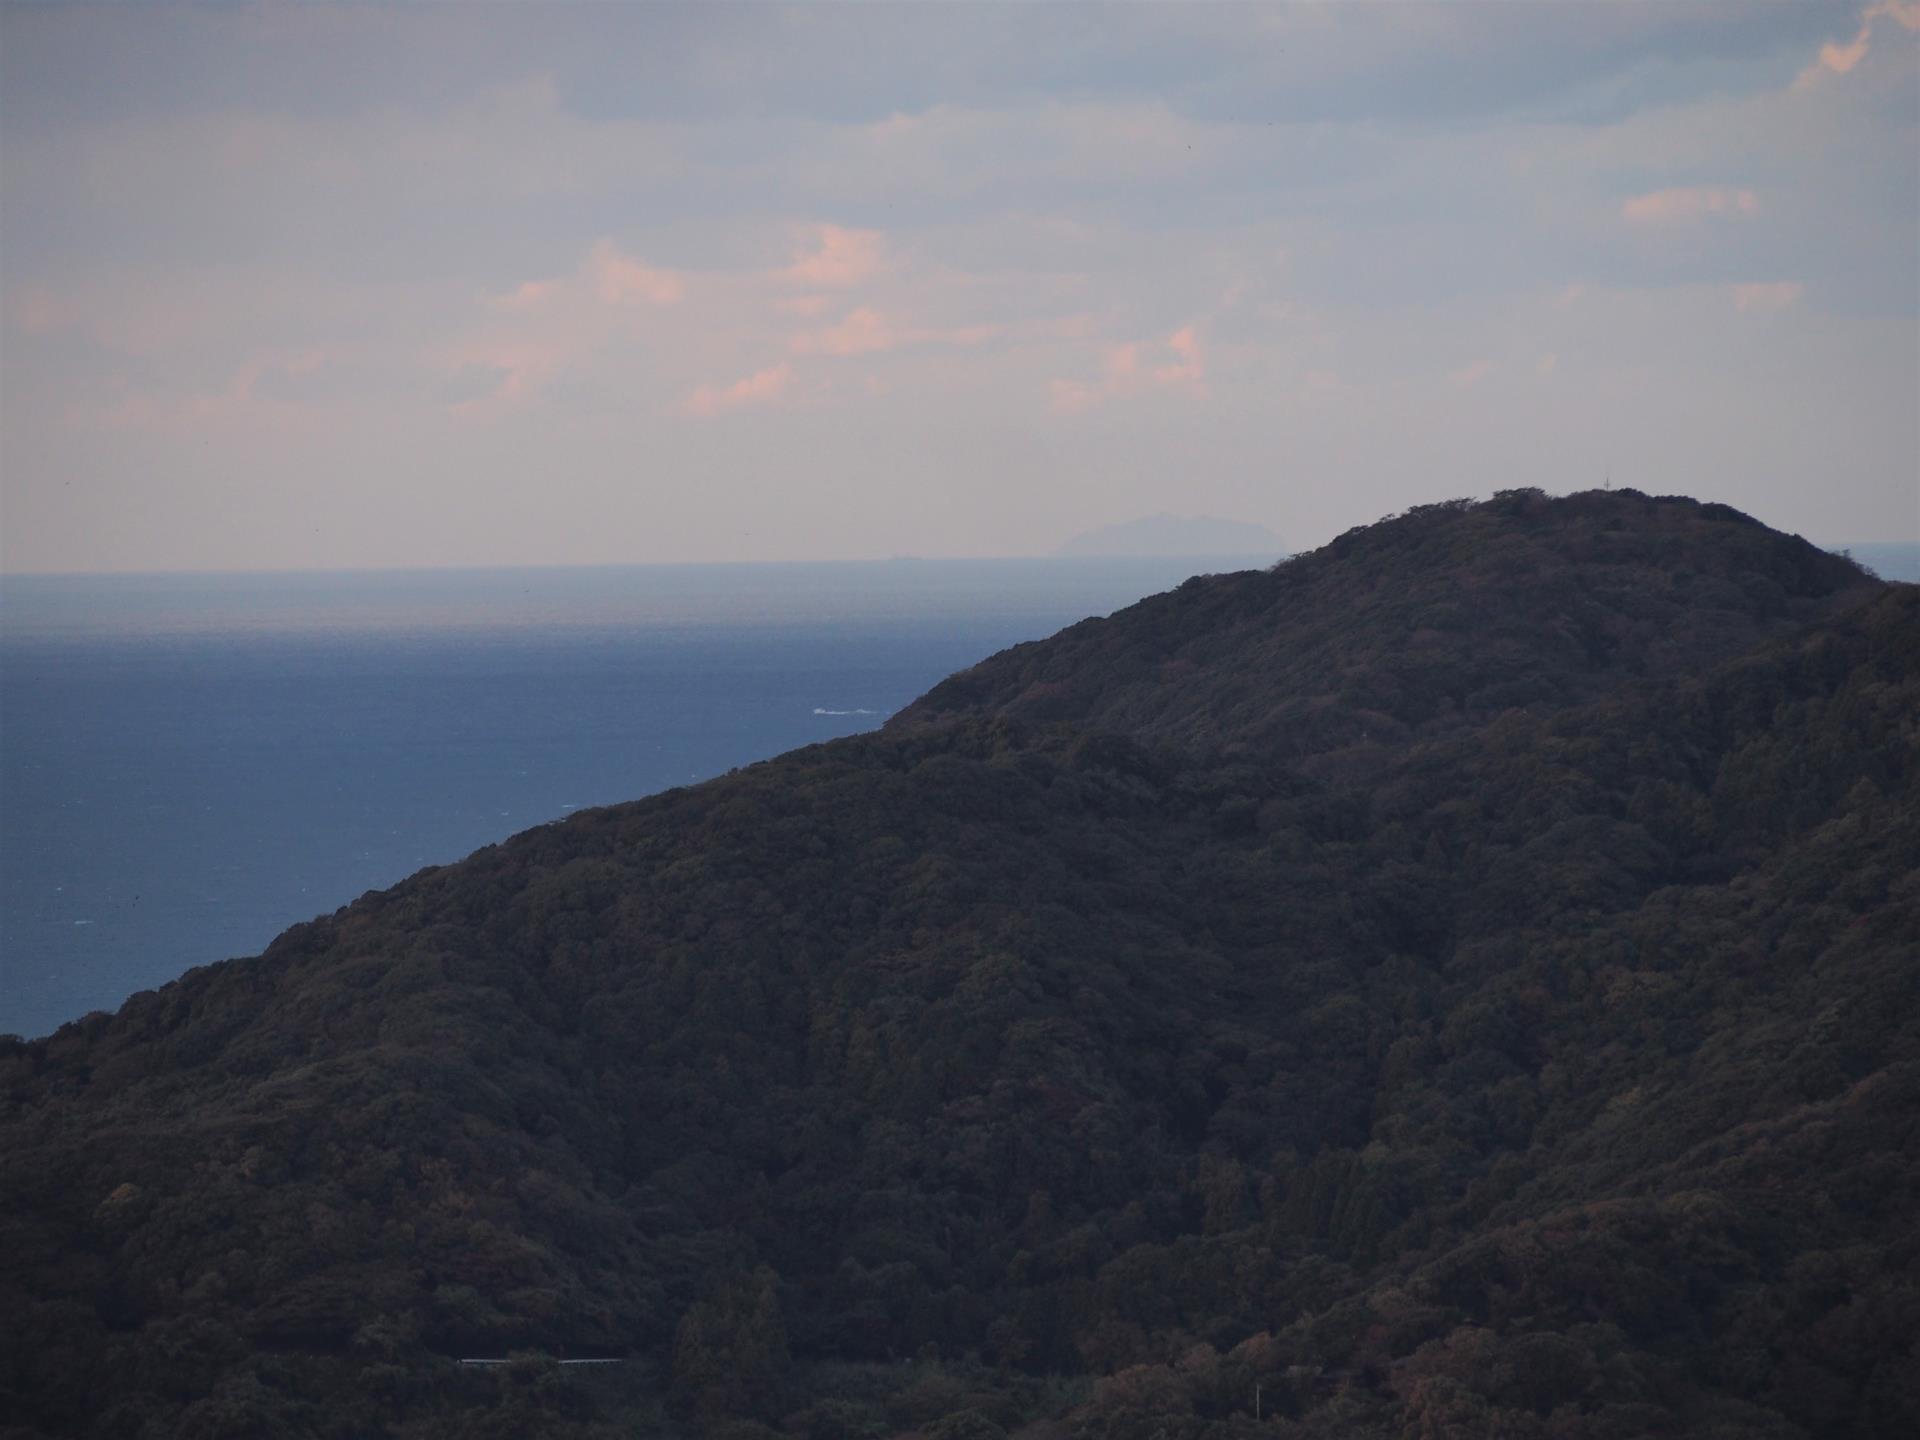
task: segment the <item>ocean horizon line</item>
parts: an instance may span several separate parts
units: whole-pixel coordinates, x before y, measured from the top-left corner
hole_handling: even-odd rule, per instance
[[[280,580],[323,577],[534,574],[657,570],[734,569],[818,569],[904,565],[1033,564],[1093,565],[1120,562],[1205,562],[1285,558],[1291,550],[1180,554],[1130,553],[1123,554],[937,555],[904,554],[824,559],[703,559],[478,564],[358,565],[323,567],[191,569],[28,570],[0,569],[0,583],[60,580]]]

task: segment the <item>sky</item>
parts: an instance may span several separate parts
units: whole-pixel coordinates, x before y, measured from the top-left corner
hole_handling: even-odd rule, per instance
[[[0,567],[8,571],[239,570],[1043,554],[1081,530],[1165,511],[1265,524],[1300,549],[1409,505],[1531,484],[1559,493],[1607,484],[1721,500],[1819,542],[1920,539],[1920,0],[1852,4],[1478,3],[1308,5],[649,5],[0,7]]]

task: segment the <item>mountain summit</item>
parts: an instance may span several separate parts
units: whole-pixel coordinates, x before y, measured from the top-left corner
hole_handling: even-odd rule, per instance
[[[991,659],[941,684],[878,733],[801,750],[714,781],[539,828],[287,932],[259,958],[208,967],[2,1055],[0,1305],[14,1318],[0,1379],[24,1433],[870,1436],[1288,1436],[1900,1436],[1920,1425],[1920,1180],[1911,1127],[1919,1100],[1920,596],[1723,507],[1617,491],[1556,499],[1525,491],[1413,510],[1268,570],[1210,577]],[[535,1356],[624,1360],[586,1378]],[[526,1354],[494,1371],[453,1360]]]

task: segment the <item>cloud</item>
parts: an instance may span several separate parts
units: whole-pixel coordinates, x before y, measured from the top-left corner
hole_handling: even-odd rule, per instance
[[[1881,0],[1862,11],[1859,26],[1853,39],[1843,44],[1830,41],[1822,45],[1817,60],[1800,74],[1795,82],[1796,88],[1804,88],[1816,82],[1825,74],[1848,74],[1868,55],[1875,19],[1886,17],[1908,31],[1920,31],[1920,0]]]
[[[795,337],[789,342],[795,353],[824,355],[843,358],[890,351],[909,345],[942,344],[967,346],[981,344],[1003,332],[999,325],[981,324],[945,328],[929,327],[902,327],[877,309],[860,306],[834,325]]]
[[[889,255],[881,234],[824,223],[813,227],[792,266],[724,265],[698,270],[667,268],[599,238],[567,274],[534,278],[487,299],[478,322],[456,330],[428,356],[448,408],[461,415],[487,417],[563,390],[576,397],[632,391],[633,383],[665,385],[664,406],[681,414],[707,418],[804,389],[817,396],[826,393],[825,376],[809,373],[809,363],[841,361],[917,347],[973,347],[1001,337],[1022,338],[1025,327],[975,321],[966,311],[995,295],[993,285],[968,272]],[[702,374],[737,374],[759,363],[777,346],[797,357],[786,365],[763,368],[735,383],[686,386]],[[876,294],[910,297],[915,309],[932,310],[932,318],[885,303],[852,303],[846,287],[871,283]],[[796,281],[841,288],[782,294],[779,289]]]
[[[822,224],[812,228],[812,248],[798,256],[782,274],[790,282],[809,287],[844,289],[860,285],[878,273],[885,264],[884,236],[879,231],[850,229],[831,224]]]
[[[1804,287],[1800,282],[1779,281],[1738,284],[1730,288],[1736,309],[1741,312],[1775,312],[1794,306],[1803,297]]]
[[[1081,413],[1098,405],[1104,397],[1102,390],[1086,383],[1067,379],[1054,379],[1049,382],[1049,405],[1056,413],[1069,414]]]
[[[801,160],[824,180],[855,170],[868,182],[975,199],[995,194],[1056,208],[1065,192],[1164,183],[1187,185],[1233,164],[1254,140],[1254,125],[1231,121],[1207,122],[1179,113],[1160,97],[1105,100],[1083,95],[1068,99],[1026,100],[988,108],[945,102],[894,113],[847,134],[848,153]],[[1261,125],[1268,156],[1286,139]]]
[[[787,392],[795,377],[791,364],[783,362],[754,373],[727,386],[702,386],[689,393],[680,406],[682,413],[699,418],[710,418],[747,407],[777,402]]]
[[[681,278],[673,272],[653,267],[636,258],[622,254],[606,239],[594,244],[586,266],[599,299],[609,305],[643,304],[672,306],[684,298],[685,288]]]
[[[1185,384],[1198,386],[1204,381],[1205,367],[1195,326],[1189,325],[1178,330],[1168,337],[1166,345],[1179,358],[1175,362],[1156,367],[1154,371],[1155,382],[1165,385]]]
[[[805,318],[815,318],[825,313],[833,305],[832,296],[815,293],[779,299],[773,302],[774,308],[779,312]]]
[[[1695,222],[1708,218],[1748,218],[1758,213],[1759,203],[1754,190],[1713,187],[1674,187],[1651,192],[1630,198],[1622,204],[1622,217],[1632,224],[1666,224]]]
[[[474,416],[523,402],[543,388],[576,353],[576,348],[561,338],[491,336],[452,347],[437,356],[433,366],[443,375],[442,392],[450,397],[449,408],[458,414]]]
[[[511,291],[497,297],[497,303],[504,308],[516,310],[532,310],[549,303],[559,291],[559,281],[527,281]]]
[[[352,380],[334,356],[315,348],[275,348],[248,355],[232,372],[213,384],[188,384],[167,388],[123,389],[103,405],[77,407],[71,418],[80,425],[197,436],[203,439],[245,428],[284,434],[287,423],[306,411],[327,410],[337,415],[340,401],[352,395]]]
[[[575,270],[560,276],[527,281],[489,301],[485,318],[464,337],[439,348],[427,363],[441,374],[440,391],[460,396],[449,408],[462,415],[481,415],[529,400],[566,371],[591,366],[599,356],[637,326],[637,314],[679,305],[687,296],[687,280],[681,273],[654,266],[603,238],[593,242]],[[480,393],[473,393],[477,380],[491,374],[496,382]]]
[[[1802,74],[1801,80],[1808,83],[1821,69],[1840,74],[1848,73],[1864,58],[1869,47],[1870,26],[1862,25],[1854,40],[1844,45],[1828,42],[1822,46],[1817,63]]]
[[[1482,359],[1473,362],[1450,373],[1449,381],[1455,388],[1463,390],[1473,389],[1482,383],[1493,373],[1494,367],[1490,361]]]
[[[1870,53],[1844,55],[1873,0],[1814,6],[1447,6],[1389,18],[1367,7],[1130,9],[1094,35],[1058,7],[842,14],[797,10],[772,30],[721,11],[607,12],[558,28],[510,7],[479,18],[355,10],[347,20],[220,10],[143,17],[56,6],[0,43],[8,158],[0,173],[8,554],[39,566],[316,563],[507,558],[846,553],[925,548],[924,515],[978,515],[942,543],[1002,550],[1087,502],[1083,474],[1159,510],[1158,485],[1232,484],[1262,468],[1373,477],[1294,496],[1300,532],[1404,505],[1438,453],[1480,482],[1518,483],[1543,450],[1645,444],[1676,488],[1714,475],[1797,516],[1799,471],[1844,427],[1860,496],[1911,468],[1914,286],[1910,3],[1865,21]],[[402,521],[375,499],[333,557],[298,554],[276,525],[243,543],[220,518],[239,477],[286,476],[257,513],[339,471],[418,500]],[[65,510],[66,476],[90,473],[179,517],[141,539],[108,501]],[[614,519],[674,505],[708,538],[665,540]],[[139,435],[84,422],[123,400],[125,413],[206,417]],[[660,475],[707,473],[713,485],[615,484],[646,446]],[[1845,64],[1805,95],[1786,88],[1826,41]],[[1448,374],[1483,356],[1498,367],[1476,391],[1454,390]],[[351,55],[298,39],[315,26],[355,30]],[[1507,411],[1484,400],[1528,391],[1556,403]],[[655,29],[702,33],[664,60]],[[563,505],[523,499],[536,468]],[[887,66],[869,66],[875,24],[887,29]],[[1011,52],[1037,60],[1007,69],[970,61]],[[157,62],[149,37],[192,30]]]
[[[1148,342],[1128,341],[1107,347],[1103,361],[1103,376],[1098,384],[1063,378],[1051,379],[1048,388],[1050,409],[1063,414],[1081,413],[1102,403],[1107,398],[1137,391],[1147,386],[1187,388],[1197,394],[1204,394],[1206,366],[1197,325],[1189,324],[1170,333],[1157,347]]]
[[[166,357],[177,363],[184,352],[203,345],[209,337],[234,329],[233,320],[243,315],[252,320],[277,297],[252,293],[243,302],[200,276],[174,279],[172,286],[162,286],[137,273],[99,274],[89,285],[30,286],[8,296],[7,308],[10,325],[24,336],[45,337],[68,333],[119,356]],[[230,348],[222,363],[231,363],[235,357]]]
[[[903,335],[881,312],[862,306],[837,323],[820,331],[795,337],[791,344],[797,353],[848,357],[891,350],[903,342]]]
[[[651,265],[638,257],[622,252],[610,239],[602,238],[593,243],[579,266],[569,275],[526,282],[496,299],[501,308],[526,312],[565,306],[590,309],[597,306],[620,307],[637,305],[668,306],[684,300],[687,286],[681,274]]]

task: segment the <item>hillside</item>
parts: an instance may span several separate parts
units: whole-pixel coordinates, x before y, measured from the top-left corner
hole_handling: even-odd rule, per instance
[[[1723,508],[1617,492],[1556,500],[1521,492],[1399,516],[1269,571],[1206,578],[955,676],[877,734],[806,749],[705,784],[539,828],[285,934],[260,958],[210,967],[0,1056],[0,1311],[0,1410],[32,1433],[101,1434],[936,1436],[1383,1436],[1897,1436],[1919,1425],[1920,805],[1920,596]],[[531,1358],[499,1372],[458,1371],[448,1357],[523,1352],[630,1360],[590,1379]]]
[[[1592,492],[1555,501],[1521,491],[1481,505],[1446,501],[1361,529],[1268,570],[1199,579],[1106,620],[1088,620],[1042,642],[1016,647],[944,682],[894,720],[896,727],[987,712],[1035,722],[1089,724],[1186,744],[1241,746],[1282,759],[1327,765],[1402,744],[1414,735],[1473,726],[1509,708],[1577,704],[1631,680],[1691,674],[1811,616],[1861,578],[1851,562],[1771,531],[1723,506],[1680,504],[1625,492]]]

